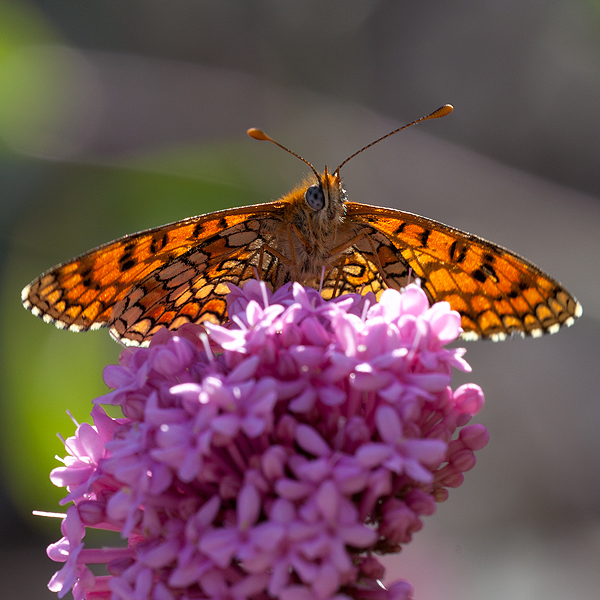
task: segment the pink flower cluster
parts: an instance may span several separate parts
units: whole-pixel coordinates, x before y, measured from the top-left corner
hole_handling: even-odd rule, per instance
[[[65,563],[48,584],[61,598],[72,588],[75,599],[151,600],[331,600],[404,600],[412,597],[412,588],[405,580],[383,587],[384,568],[375,555],[399,551],[422,526],[421,516],[434,514],[436,501],[446,500],[448,488],[460,486],[464,473],[475,465],[474,451],[486,445],[489,433],[479,424],[465,426],[484,404],[481,388],[469,383],[453,391],[450,387],[452,367],[468,371],[463,349],[444,348],[460,334],[460,316],[444,302],[430,306],[424,292],[414,283],[402,293],[387,289],[377,303],[372,295],[345,295],[327,302],[314,290],[289,284],[273,293],[255,280],[228,294],[229,326],[185,326],[175,332],[159,331],[148,348],[125,349],[117,365],[106,366],[103,379],[114,390],[95,401],[92,425],[83,423],[65,443],[68,455],[50,478],[69,492],[62,502],[71,504],[62,525],[63,538],[48,548],[50,558]],[[86,527],[117,531],[127,543],[100,549],[83,547]],[[113,420],[98,404],[120,405],[124,416]],[[104,564],[107,575],[92,574],[91,564]]]

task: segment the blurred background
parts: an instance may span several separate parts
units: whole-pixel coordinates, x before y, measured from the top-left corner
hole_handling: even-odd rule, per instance
[[[76,335],[54,329],[21,309],[20,290],[35,276],[55,264],[121,235],[212,210],[275,199],[303,178],[304,165],[270,145],[259,145],[244,134],[249,126],[259,127],[315,164],[333,167],[379,136],[448,102],[455,106],[454,114],[399,134],[354,159],[343,171],[350,200],[412,211],[482,236],[528,257],[566,285],[584,305],[584,316],[572,328],[542,339],[467,344],[473,374],[456,380],[480,383],[488,401],[479,418],[490,430],[492,442],[479,454],[478,465],[400,556],[387,559],[388,579],[409,578],[418,600],[529,600],[598,599],[600,590],[600,272],[600,2],[596,0],[449,1],[355,0],[106,0],[99,2],[0,0],[0,343],[2,378],[0,390],[0,572],[5,598],[52,599],[45,585],[57,566],[45,557],[45,545],[60,538],[59,521],[30,516],[33,509],[55,511],[62,492],[51,485],[47,475],[65,451],[55,432],[67,437],[75,430],[66,409],[79,421],[87,420],[93,398],[107,391],[100,376],[104,364],[118,360],[119,348],[104,331]]]

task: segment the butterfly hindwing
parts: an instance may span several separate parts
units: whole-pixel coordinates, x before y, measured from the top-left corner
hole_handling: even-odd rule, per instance
[[[262,215],[258,222],[254,216],[219,233],[194,246],[183,255],[166,263],[135,284],[123,299],[114,307],[110,328],[112,336],[128,344],[145,344],[160,327],[175,329],[188,322],[201,323],[207,321],[220,324],[225,320],[227,307],[225,296],[230,292],[229,283],[242,287],[248,279],[255,279],[259,274],[274,287],[273,282],[281,277],[281,260],[270,252],[266,237],[258,234],[257,224],[264,225],[273,219]]]

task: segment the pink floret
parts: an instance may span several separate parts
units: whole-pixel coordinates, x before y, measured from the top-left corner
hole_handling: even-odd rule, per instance
[[[68,455],[50,477],[54,484],[68,489],[64,502],[72,502],[63,525],[63,538],[47,550],[52,559],[66,564],[51,580],[50,588],[62,597],[71,587],[77,598],[180,600],[210,598],[265,600],[407,600],[412,598],[412,586],[402,580],[383,588],[384,568],[374,555],[396,552],[423,526],[422,517],[435,513],[435,507],[475,464],[474,452],[488,443],[487,429],[475,423],[462,428],[483,407],[483,392],[473,383],[451,390],[452,368],[470,370],[461,350],[444,347],[460,335],[460,316],[444,302],[431,306],[419,285],[409,285],[403,293],[386,289],[378,304],[373,295],[348,294],[326,302],[316,290],[289,283],[273,293],[259,281],[249,281],[243,290],[234,286],[228,297],[229,322],[225,325],[187,325],[174,332],[160,330],[147,348],[124,350],[119,365],[108,365],[103,376],[113,391],[99,398],[92,412],[93,425],[83,423],[65,444]],[[122,537],[126,545],[86,550],[83,542],[87,527],[107,529]],[[124,417],[110,418],[99,404],[119,405]],[[105,563],[108,575],[94,576],[86,564]]]

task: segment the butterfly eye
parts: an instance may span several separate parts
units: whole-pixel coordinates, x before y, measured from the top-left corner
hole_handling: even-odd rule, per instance
[[[320,186],[315,184],[308,187],[305,193],[305,199],[310,208],[314,210],[320,210],[324,208],[325,204],[325,198],[323,190]]]

